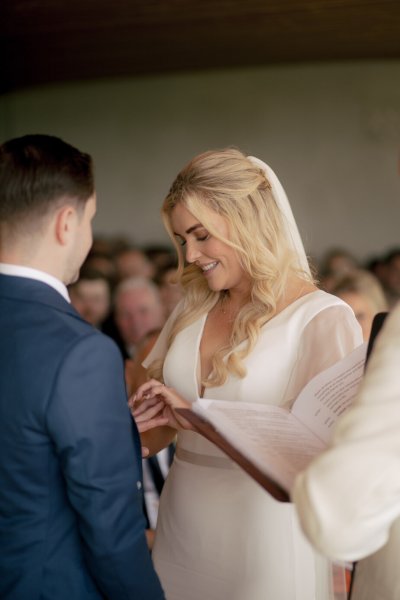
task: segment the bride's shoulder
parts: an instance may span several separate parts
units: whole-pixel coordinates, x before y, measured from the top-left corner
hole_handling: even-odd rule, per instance
[[[336,296],[335,296],[316,287],[293,301],[287,308],[286,313],[289,318],[300,319],[304,324],[322,312],[327,310],[327,313],[339,311],[352,312],[349,306],[342,300]]]

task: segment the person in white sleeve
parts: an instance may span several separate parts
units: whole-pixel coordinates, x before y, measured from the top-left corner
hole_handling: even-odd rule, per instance
[[[399,566],[400,536],[400,302],[388,317],[376,341],[357,400],[339,422],[334,435],[331,447],[321,455],[297,478],[292,496],[304,531],[310,540],[319,551],[334,559],[357,561],[351,600],[398,600],[400,596],[400,570]]]

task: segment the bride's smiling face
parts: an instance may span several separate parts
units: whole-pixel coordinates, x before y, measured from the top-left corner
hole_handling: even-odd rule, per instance
[[[213,236],[207,229],[183,204],[179,203],[172,210],[170,218],[172,230],[178,241],[184,248],[187,262],[194,264],[200,268],[211,290],[215,291],[228,290],[235,290],[248,293],[250,286],[249,278],[240,264],[236,251],[224,242]],[[208,210],[207,220],[222,238],[229,239],[229,228],[225,219],[213,211]]]

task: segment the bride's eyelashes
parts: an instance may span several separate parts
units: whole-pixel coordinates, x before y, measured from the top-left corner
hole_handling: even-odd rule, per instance
[[[207,232],[201,235],[196,235],[195,240],[201,242],[206,241],[212,236]],[[183,248],[186,244],[186,240],[185,239],[180,237],[181,236],[176,236],[178,242]]]
[[[211,237],[209,233],[208,232],[202,236],[196,238],[198,242],[199,241],[205,241],[209,239]]]

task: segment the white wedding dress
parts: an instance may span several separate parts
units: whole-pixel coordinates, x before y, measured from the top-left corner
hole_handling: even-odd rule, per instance
[[[184,431],[179,433],[175,458],[162,494],[153,555],[154,562],[168,600],[326,600],[334,597],[331,584],[331,565],[314,551],[300,531],[293,506],[277,502],[212,444],[194,432]],[[312,377],[349,353],[362,342],[361,330],[351,309],[339,299],[322,291],[317,290],[297,300],[264,325],[255,348],[245,361],[247,375],[242,379],[230,375],[223,386],[206,389],[204,397],[222,400],[267,403],[290,407],[299,392]],[[164,367],[164,381],[190,402],[198,398],[200,376],[199,346],[207,314],[177,335],[165,358]],[[154,359],[165,356],[167,335],[176,311],[171,316],[151,353],[145,361],[145,367]]]

